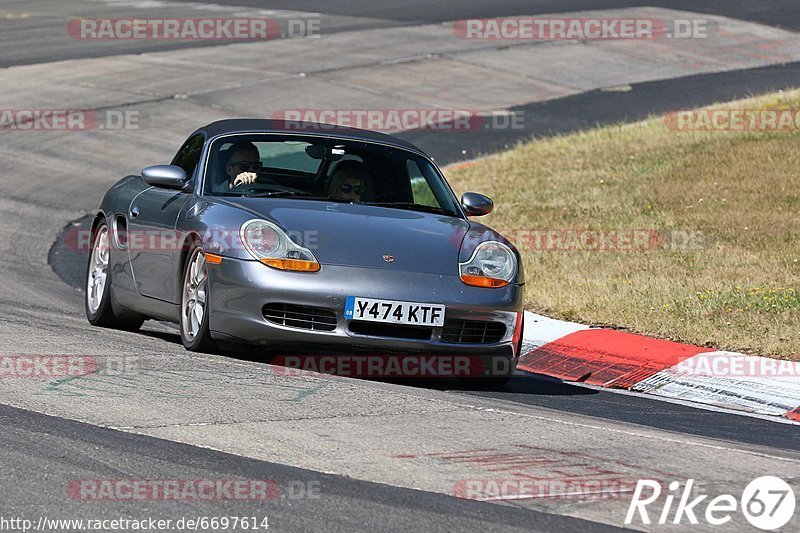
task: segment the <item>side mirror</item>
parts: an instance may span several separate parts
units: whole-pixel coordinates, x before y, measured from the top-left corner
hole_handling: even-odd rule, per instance
[[[489,197],[473,192],[466,192],[461,199],[461,204],[468,216],[483,216],[489,214],[493,209],[494,203]]]
[[[183,189],[187,182],[187,177],[185,171],[180,167],[172,165],[157,165],[144,168],[141,174],[144,181],[150,185],[159,187],[179,190]]]

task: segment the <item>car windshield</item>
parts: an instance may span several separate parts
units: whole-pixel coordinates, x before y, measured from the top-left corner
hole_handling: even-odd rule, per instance
[[[367,142],[321,137],[263,134],[225,136],[216,140],[211,144],[203,194],[233,197],[295,197],[310,200],[356,203],[461,217],[455,198],[441,175],[427,159],[410,151]]]

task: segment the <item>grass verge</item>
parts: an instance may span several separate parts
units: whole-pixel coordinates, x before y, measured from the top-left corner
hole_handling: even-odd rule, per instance
[[[629,329],[635,332],[707,346],[800,360],[800,130],[773,131],[691,131],[675,129],[675,121],[657,116],[641,123],[613,126],[521,144],[512,150],[446,173],[456,193],[474,190],[494,197],[496,212],[479,220],[508,235],[521,249],[526,271],[526,308],[555,318]],[[715,109],[800,110],[800,89],[711,107]]]

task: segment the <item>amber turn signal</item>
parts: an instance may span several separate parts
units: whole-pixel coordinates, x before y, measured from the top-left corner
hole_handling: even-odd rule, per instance
[[[497,288],[505,286],[510,283],[506,280],[473,275],[462,274],[461,279],[465,284],[473,286],[491,288]]]
[[[208,264],[221,264],[223,257],[219,255],[215,254],[206,253],[205,255],[205,259]]]
[[[264,264],[271,267],[282,270],[309,272],[315,272],[320,270],[320,264],[314,261],[310,261],[293,259],[278,259],[267,258],[259,260]]]

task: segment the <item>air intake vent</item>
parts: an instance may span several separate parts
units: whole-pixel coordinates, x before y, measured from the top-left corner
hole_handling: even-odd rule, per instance
[[[351,321],[349,325],[350,331],[357,334],[372,336],[419,340],[430,340],[432,333],[432,329],[423,327],[400,325],[363,321]]]
[[[320,331],[333,331],[337,325],[337,318],[335,312],[329,309],[307,306],[279,303],[274,303],[265,305],[262,312],[267,321],[284,326],[302,329]]]
[[[503,323],[487,321],[476,321],[452,320],[446,322],[442,330],[441,339],[443,343],[470,344],[489,344],[498,342],[502,339],[506,332],[506,327]]]

